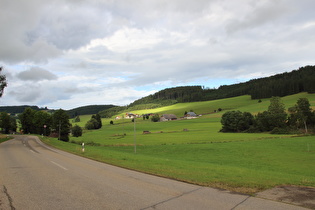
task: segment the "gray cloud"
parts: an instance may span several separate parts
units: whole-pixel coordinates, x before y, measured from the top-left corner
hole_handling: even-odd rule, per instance
[[[70,106],[75,107],[84,98],[85,103],[124,103],[165,87],[189,84],[198,84],[212,87],[212,84],[199,84],[200,81],[215,81],[216,85],[226,81],[241,81],[259,76],[266,76],[292,70],[305,65],[314,65],[315,43],[315,15],[313,11],[315,0],[268,0],[264,1],[248,0],[224,1],[218,0],[170,0],[128,0],[124,1],[82,0],[64,0],[49,2],[34,0],[18,2],[6,0],[1,0],[0,15],[1,34],[0,45],[0,61],[8,75],[9,84],[0,102],[7,103],[24,103],[28,101],[39,105]]]
[[[55,57],[61,54],[61,51],[56,48],[55,46],[50,44],[45,40],[40,37],[31,43],[27,42],[27,33],[35,27],[38,23],[41,9],[43,8],[40,2],[36,0],[32,0],[25,2],[16,2],[12,1],[3,0],[1,1],[0,18],[1,32],[0,47],[0,61],[11,63],[22,62],[26,61],[29,62],[47,62],[48,59]]]
[[[265,24],[271,23],[271,24],[276,22],[284,16],[286,16],[290,11],[289,5],[283,3],[285,2],[281,1],[262,1],[249,7],[249,11],[245,13],[245,15],[240,12],[237,16],[234,16],[232,20],[228,23],[226,27],[228,32],[236,32],[240,30],[260,27]]]
[[[26,102],[28,103],[32,103],[37,102],[37,101],[41,96],[41,90],[40,90],[38,85],[32,84],[27,84],[29,85],[18,86],[16,89],[9,91],[9,95],[15,98],[16,100],[16,101],[24,103]]]
[[[57,78],[57,76],[48,71],[37,67],[34,67],[28,70],[24,71],[23,71],[17,74],[17,78],[21,79],[22,80],[29,81],[33,81],[35,82],[45,80],[56,80]]]

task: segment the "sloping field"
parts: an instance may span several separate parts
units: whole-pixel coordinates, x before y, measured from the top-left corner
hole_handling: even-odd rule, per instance
[[[298,137],[289,135],[274,135],[266,133],[253,134],[241,133],[220,133],[220,118],[224,111],[234,109],[256,113],[267,110],[270,101],[266,98],[260,103],[256,100],[250,100],[249,96],[238,97],[213,101],[178,104],[162,108],[150,110],[140,110],[133,112],[139,114],[148,113],[175,114],[179,117],[183,116],[185,111],[193,110],[198,114],[204,115],[196,119],[161,122],[156,123],[138,118],[134,124],[130,119],[115,120],[111,119],[103,119],[103,126],[100,130],[86,131],[82,137],[77,138],[71,137],[71,141],[75,141],[78,143],[85,142],[86,146],[84,154],[79,144],[66,143],[52,139],[46,139],[50,144],[84,156],[120,166],[202,185],[224,188],[239,192],[252,193],[279,185],[290,185],[315,186],[315,136]],[[287,108],[293,106],[299,98],[307,97],[314,110],[315,102],[315,94],[303,93],[282,98]],[[91,142],[97,143],[102,146],[89,146]],[[220,108],[224,110],[221,112],[213,112]],[[143,134],[143,131],[150,131],[150,134]],[[114,125],[110,125],[110,120],[114,120]],[[88,116],[80,118],[88,120]]]
[[[236,110],[247,111],[255,114],[267,110],[270,103],[268,99],[263,99],[261,103],[258,103],[258,100],[251,100],[249,95],[238,97],[204,102],[184,103],[180,103],[162,108],[146,110],[137,110],[133,112],[136,114],[155,113],[162,114],[174,114],[179,118],[184,116],[185,111],[193,110],[195,113],[203,115],[195,119],[188,120],[184,119],[173,121],[155,123],[141,118],[136,119],[136,124],[132,123],[130,119],[123,119],[119,120],[109,119],[103,119],[103,126],[100,130],[86,131],[82,137],[70,139],[75,141],[94,142],[104,145],[127,144],[133,144],[134,140],[134,136],[135,132],[139,144],[145,145],[150,144],[172,144],[195,143],[203,143],[227,141],[250,140],[265,138],[274,138],[279,136],[264,133],[260,134],[245,134],[219,133],[221,126],[220,120],[223,113],[228,110]],[[285,97],[282,99],[285,104],[286,108],[292,107],[299,98],[307,97],[315,110],[315,94],[300,93],[292,96]],[[91,116],[80,116],[81,122],[77,125],[84,126]],[[143,131],[150,131],[152,134],[142,135]],[[110,125],[110,120],[114,120],[114,125]],[[220,107],[224,111],[216,112]],[[121,113],[120,116],[124,115],[126,113]],[[189,132],[184,132],[185,128]]]

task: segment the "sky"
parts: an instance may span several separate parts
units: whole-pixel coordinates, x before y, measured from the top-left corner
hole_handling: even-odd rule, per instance
[[[222,85],[228,85],[285,72],[289,72],[303,66],[315,64],[315,0],[309,0],[180,0],[53,0],[49,1],[35,0],[0,0],[0,64],[4,69],[1,73],[6,75],[8,84],[0,101],[0,106],[29,105],[67,110],[81,106],[102,104],[127,105],[136,100],[166,88],[190,85],[199,85],[209,88],[216,88]]]

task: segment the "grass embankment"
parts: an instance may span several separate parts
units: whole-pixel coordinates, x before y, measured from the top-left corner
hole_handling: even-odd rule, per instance
[[[12,137],[2,134],[0,134],[0,143],[1,143],[8,140],[12,139]]]
[[[103,119],[103,129],[85,132],[82,137],[76,138],[71,137],[71,141],[84,142],[95,142],[103,146],[86,146],[83,154],[80,145],[62,142],[54,139],[46,139],[45,142],[62,149],[94,159],[115,165],[157,175],[206,186],[218,187],[244,193],[252,193],[278,185],[302,185],[315,187],[315,136],[294,137],[287,135],[273,135],[265,133],[256,134],[236,133],[218,133],[221,127],[220,119],[223,112],[205,115],[197,119],[154,123],[148,120],[136,119],[136,135],[134,135],[134,124],[128,119],[115,121],[113,126],[109,124],[110,119]],[[165,113],[183,113],[192,109],[199,114],[208,113],[219,108],[226,109],[237,109],[245,111],[257,112],[266,110],[269,104],[268,99],[260,103],[250,100],[248,96],[234,98],[207,102],[177,104],[165,109]],[[315,101],[315,95],[298,94],[298,95],[282,98],[287,108],[294,105],[298,98],[307,96],[314,107]],[[149,130],[152,134],[141,134],[145,130]],[[134,141],[137,143],[136,154],[134,152]],[[158,110],[145,110],[154,112],[163,113]],[[174,108],[174,112],[170,108]]]

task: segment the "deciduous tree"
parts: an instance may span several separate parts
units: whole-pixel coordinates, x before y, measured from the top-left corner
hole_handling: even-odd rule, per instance
[[[239,132],[244,131],[250,128],[254,123],[254,118],[252,114],[248,112],[241,113],[243,112],[240,111],[231,111],[227,112],[222,115],[221,122],[222,126],[223,126],[221,131],[224,132]]]
[[[308,125],[311,125],[315,123],[314,120],[314,118],[311,107],[310,106],[309,100],[306,98],[299,98],[295,106],[290,108],[289,111],[291,114],[289,120],[290,124],[298,128],[303,127],[304,127],[306,134],[308,131]]]
[[[281,128],[286,127],[287,114],[285,110],[285,107],[280,97],[272,97],[270,100],[270,104],[268,108],[269,120],[269,124],[274,128],[276,127]]]
[[[27,134],[30,133],[36,133],[36,127],[33,120],[35,115],[36,111],[28,107],[27,107],[22,114],[19,115],[19,121],[20,119],[21,126],[23,133]]]
[[[0,67],[0,98],[3,94],[3,91],[4,89],[7,85],[6,76],[2,74],[1,73],[2,69],[3,71],[3,67]]]
[[[36,134],[45,135],[49,135],[52,123],[52,116],[48,113],[45,111],[36,111],[34,115],[34,117],[33,122],[36,129]]]

